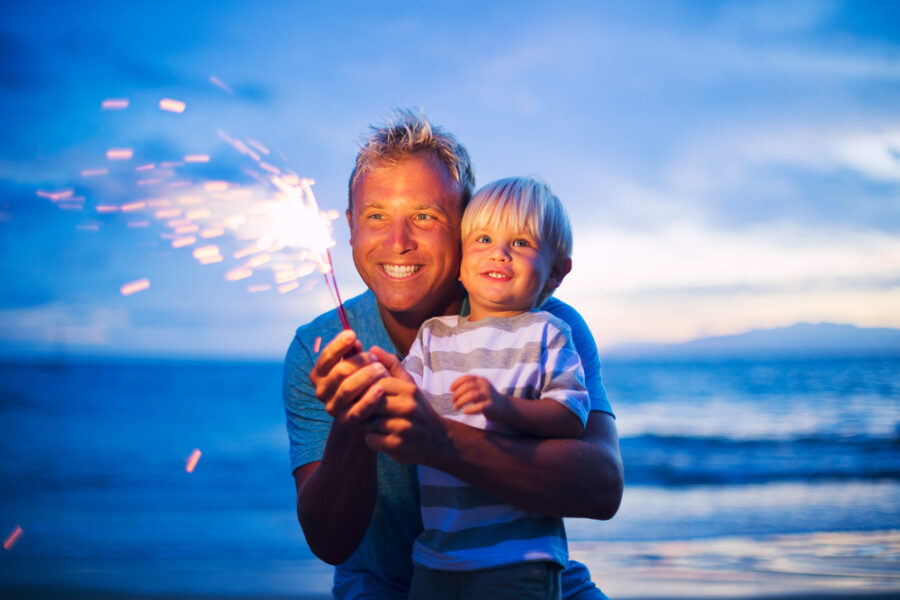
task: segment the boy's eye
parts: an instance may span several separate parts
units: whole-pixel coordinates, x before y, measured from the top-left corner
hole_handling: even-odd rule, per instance
[[[527,247],[531,244],[527,241],[529,240],[521,239],[522,238],[514,240],[513,245],[515,247]]]
[[[481,235],[476,238],[476,242],[483,243],[490,243],[490,237],[487,235]]]

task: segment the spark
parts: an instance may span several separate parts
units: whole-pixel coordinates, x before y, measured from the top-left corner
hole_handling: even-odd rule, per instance
[[[183,205],[190,205],[199,204],[203,202],[202,196],[179,196],[178,202]]]
[[[232,269],[225,274],[225,279],[229,281],[236,281],[250,277],[253,275],[253,271],[250,269],[242,267],[238,267],[233,269]]]
[[[298,279],[299,277],[296,271],[290,270],[292,271],[279,271],[275,273],[275,277],[276,283],[283,284]]]
[[[229,185],[228,181],[208,181],[204,183],[204,190],[209,192],[213,192],[224,191],[228,189]]]
[[[211,211],[205,207],[201,209],[197,209],[187,212],[186,217],[188,219],[193,219],[191,220],[209,218],[211,215]]]
[[[314,353],[319,353],[321,345],[322,339],[321,337],[316,337],[314,343]]]
[[[188,154],[183,157],[184,163],[206,163],[210,161],[210,156],[207,154]]]
[[[149,221],[132,221],[127,223],[128,228],[140,228],[149,227],[150,223]]]
[[[126,296],[148,289],[150,286],[150,282],[148,278],[144,278],[127,283],[120,287],[120,291],[121,295]]]
[[[135,168],[136,171],[140,171],[151,170],[155,169],[155,164],[153,163],[149,163],[147,164],[141,165]]]
[[[210,76],[209,81],[213,84],[231,94],[234,93],[232,89],[224,83],[217,77],[213,75],[214,76]]]
[[[145,179],[139,180],[137,181],[137,185],[149,185],[156,184],[161,182],[161,179],[157,178],[153,179]]]
[[[101,213],[110,213],[119,211],[119,206],[113,205],[97,205],[95,208],[96,212]]]
[[[112,148],[106,151],[106,156],[108,160],[130,160],[133,155],[133,149],[129,148]]]
[[[193,257],[199,260],[213,256],[220,256],[220,251],[217,245],[210,245],[206,246],[195,248],[193,252]]]
[[[262,161],[261,160],[258,164],[260,168],[265,170],[276,175],[280,174],[281,170],[274,166]]]
[[[10,550],[17,542],[23,533],[23,529],[17,525],[5,540],[3,544],[4,550]]]
[[[164,98],[159,101],[159,108],[162,110],[180,114],[185,110],[186,106],[184,102],[168,98]]]
[[[87,169],[80,172],[81,176],[86,177],[99,176],[108,174],[108,169]]]
[[[250,146],[261,153],[267,156],[270,154],[270,150],[260,142],[251,138],[247,138],[246,142]]]
[[[206,228],[200,231],[200,236],[205,239],[208,239],[224,235],[224,229],[216,227],[209,227],[211,228]]]
[[[296,281],[279,286],[278,290],[279,294],[287,293],[296,289],[299,287],[299,283]]]
[[[156,211],[155,216],[158,219],[169,219],[181,215],[182,210],[178,208],[169,208],[167,209],[163,209]]]
[[[246,266],[250,268],[257,268],[271,261],[271,256],[264,254],[253,257],[247,261]]]
[[[204,265],[209,264],[221,262],[223,261],[223,257],[220,255],[214,255],[216,256],[207,257],[202,259],[201,258],[199,262]]]
[[[183,234],[194,233],[198,232],[199,226],[195,224],[186,225],[176,228],[175,231],[178,234]]]
[[[101,101],[101,108],[104,110],[122,110],[127,109],[130,103],[129,99],[119,98],[109,98]]]
[[[312,273],[316,268],[316,266],[312,264],[309,263],[302,265],[296,270],[298,277],[303,277]]]
[[[37,196],[49,199],[54,202],[58,202],[60,200],[71,198],[75,192],[71,189],[67,189],[57,192],[48,192],[41,190],[37,190],[36,194]]]
[[[171,243],[172,248],[180,248],[186,246],[193,245],[196,241],[196,236],[185,236],[183,237],[179,237],[172,240]]]
[[[148,205],[145,201],[135,201],[123,204],[118,208],[122,212],[130,212],[143,209]]]
[[[160,167],[166,169],[170,169],[176,167],[184,166],[184,162],[180,161],[165,161],[160,163]]]
[[[170,201],[165,198],[149,198],[145,200],[148,206],[153,208],[166,207],[171,205]]]
[[[186,218],[179,218],[177,219],[173,219],[167,222],[166,226],[170,228],[176,228],[191,224],[191,220]]]
[[[246,217],[243,215],[237,214],[239,215],[233,215],[225,219],[224,223],[226,227],[232,229],[236,229],[247,221]]]
[[[186,461],[185,471],[188,473],[192,473],[194,470],[202,454],[200,450],[195,448],[189,456],[185,459]]]
[[[262,284],[258,285],[247,286],[247,291],[251,293],[257,293],[271,290],[272,286],[269,284]]]

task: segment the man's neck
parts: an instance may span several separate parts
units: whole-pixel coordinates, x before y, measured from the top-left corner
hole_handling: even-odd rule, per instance
[[[380,305],[378,307],[384,326],[396,349],[404,357],[408,352],[417,335],[419,327],[430,317],[459,314],[463,298],[459,295],[449,303],[435,308],[426,313],[414,312],[392,312],[385,309]]]

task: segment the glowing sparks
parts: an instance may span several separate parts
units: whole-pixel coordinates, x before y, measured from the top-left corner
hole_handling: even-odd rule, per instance
[[[80,172],[82,177],[89,177],[100,176],[108,174],[108,169],[85,169]]]
[[[210,158],[208,154],[188,154],[183,157],[184,163],[206,163],[210,161]]]
[[[287,293],[296,289],[299,287],[299,283],[296,281],[279,286],[278,290],[279,294]]]
[[[276,175],[280,174],[281,170],[274,166],[262,161],[261,160],[258,164],[259,167],[267,171]]]
[[[129,99],[119,98],[109,98],[101,101],[101,108],[104,110],[122,110],[127,109],[130,103]]]
[[[180,114],[185,110],[186,106],[185,102],[168,98],[164,98],[159,101],[159,107],[161,110]]]
[[[200,230],[200,235],[202,239],[208,239],[218,237],[224,235],[224,229],[217,227],[211,227]]]
[[[155,179],[144,179],[136,181],[137,185],[151,185],[156,184],[161,182],[161,179],[157,178],[153,178]]]
[[[180,196],[178,199],[179,204],[186,205],[191,205],[200,204],[204,201],[202,196]]]
[[[267,156],[270,154],[270,150],[260,142],[251,138],[247,138],[246,142],[250,146],[262,154]]]
[[[154,208],[167,207],[171,205],[170,201],[165,198],[147,198],[145,200],[148,207]]]
[[[228,281],[237,281],[251,277],[253,275],[253,271],[251,269],[242,267],[238,267],[228,271],[225,275],[225,279]]]
[[[211,245],[195,248],[193,252],[193,257],[198,260],[202,260],[209,257],[220,256],[220,251],[217,245]]]
[[[204,190],[208,192],[218,192],[227,190],[229,187],[229,183],[226,181],[208,181],[204,183]]]
[[[314,346],[313,349],[314,353],[319,353],[320,351],[322,339],[321,337],[316,337],[314,342]]]
[[[110,213],[119,211],[119,206],[115,205],[97,205],[95,208],[96,212],[101,213]]]
[[[156,211],[155,216],[158,219],[170,219],[181,215],[182,210],[178,208],[167,208]]]
[[[186,459],[185,471],[188,473],[192,473],[194,470],[202,454],[200,450],[195,448],[192,452]]]
[[[142,228],[149,227],[150,223],[149,221],[132,221],[127,223],[127,227],[132,228]]]
[[[215,76],[210,76],[209,79],[210,82],[218,87],[231,94],[233,94],[233,90],[223,82],[219,78]]]
[[[142,171],[151,170],[155,169],[155,164],[153,163],[149,163],[147,164],[141,165],[135,168],[136,171]]]
[[[196,242],[196,236],[185,236],[183,237],[178,237],[172,240],[171,243],[172,248],[179,248],[191,245]]]
[[[276,272],[274,276],[277,284],[283,284],[288,282],[293,281],[299,278],[297,272],[293,270],[288,271],[280,271]]]
[[[185,216],[188,219],[196,220],[209,218],[211,215],[211,210],[204,208],[200,209],[195,209],[187,212]]]
[[[246,266],[250,268],[257,268],[271,261],[271,256],[264,254],[253,257],[247,261]]]
[[[21,527],[17,525],[14,529],[5,540],[3,544],[3,549],[9,551],[15,545],[23,533],[23,531]]]
[[[118,208],[122,212],[130,212],[139,210],[144,209],[148,204],[144,201],[136,201],[123,204]]]
[[[180,234],[184,234],[195,233],[199,231],[199,226],[195,224],[186,225],[175,228],[175,233]]]
[[[106,155],[107,159],[111,161],[118,160],[130,160],[133,156],[133,149],[129,148],[112,148],[106,151]]]
[[[128,296],[147,289],[150,287],[150,281],[146,277],[141,279],[127,283],[120,288],[121,295]]]
[[[272,286],[269,284],[262,284],[258,285],[252,285],[247,287],[247,291],[251,293],[256,293],[268,291],[272,289]]]
[[[75,192],[71,189],[67,189],[57,192],[48,192],[41,190],[37,190],[36,195],[43,198],[49,199],[54,202],[58,202],[58,201],[71,198]]]

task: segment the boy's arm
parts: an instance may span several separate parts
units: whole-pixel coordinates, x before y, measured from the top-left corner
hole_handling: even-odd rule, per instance
[[[561,438],[579,436],[584,428],[581,419],[567,407],[552,398],[528,399],[500,394],[486,378],[473,375],[463,375],[452,384],[454,408],[468,414],[482,413],[488,418],[516,430],[533,436]]]

